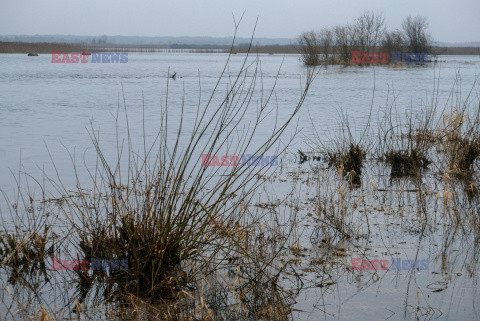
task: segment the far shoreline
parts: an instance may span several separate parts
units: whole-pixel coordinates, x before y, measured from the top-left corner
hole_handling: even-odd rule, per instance
[[[230,46],[198,45],[177,44],[171,45],[142,45],[120,44],[83,44],[61,43],[37,43],[15,42],[0,42],[0,53],[21,54],[35,53],[42,54],[51,54],[52,51],[59,51],[63,53],[100,51],[103,52],[141,52],[145,53],[152,52],[175,52],[198,53],[229,53],[230,51],[234,54],[241,53],[247,53],[249,50],[249,46],[233,46],[232,51]],[[250,48],[250,54],[299,54],[298,47],[293,45],[266,45],[264,46],[253,46]],[[464,55],[468,56],[475,55],[480,55],[480,47],[432,47],[437,55]]]

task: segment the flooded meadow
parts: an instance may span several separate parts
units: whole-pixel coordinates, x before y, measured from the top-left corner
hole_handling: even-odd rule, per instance
[[[438,56],[436,63],[367,67],[351,66],[303,67],[299,55],[254,55],[214,53],[130,53],[126,64],[52,64],[50,55],[3,54],[0,59],[0,287],[0,320],[475,320],[480,318],[478,292],[480,249],[479,165],[480,147],[480,56]]]

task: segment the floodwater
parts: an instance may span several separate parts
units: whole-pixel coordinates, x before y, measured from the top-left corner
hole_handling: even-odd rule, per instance
[[[144,98],[146,120],[146,132],[157,130],[160,106],[165,101],[167,72],[177,72],[177,80],[169,82],[169,104],[173,117],[181,107],[183,96],[185,100],[185,114],[194,118],[200,91],[205,101],[215,85],[227,59],[227,54],[151,53],[130,53],[128,64],[63,64],[51,63],[51,55],[41,55],[35,58],[17,54],[0,55],[0,164],[0,189],[10,188],[12,182],[10,170],[17,171],[21,162],[30,172],[48,165],[50,161],[45,145],[50,149],[60,170],[67,170],[68,158],[62,144],[81,153],[87,148],[92,146],[87,131],[92,120],[95,129],[100,129],[103,142],[113,142],[115,135],[114,118],[123,90],[128,110],[129,121],[132,127],[140,127],[142,123],[142,94]],[[464,93],[468,93],[480,68],[480,56],[440,56],[441,63],[434,66],[414,68],[367,68],[331,66],[321,71],[310,90],[309,95],[299,115],[299,126],[306,141],[313,136],[312,120],[315,124],[317,132],[328,134],[338,125],[340,112],[348,113],[352,125],[361,129],[368,120],[375,85],[373,117],[378,114],[377,110],[386,104],[388,93],[394,93],[399,115],[410,108],[417,109],[438,89],[439,102],[445,103],[451,93],[456,74],[460,72]],[[279,76],[276,91],[280,119],[287,117],[300,96],[301,80],[305,78],[306,71],[296,55],[260,55],[260,59],[265,91],[270,89],[278,72]],[[243,61],[244,55],[233,55],[229,70],[233,75]],[[255,119],[256,115],[255,102],[245,118]],[[217,90],[226,92],[227,86],[224,81]]]
[[[417,67],[381,67],[369,68],[332,66],[320,69],[296,121],[284,135],[288,137],[299,130],[284,159],[282,169],[276,175],[281,178],[268,183],[265,192],[272,191],[265,199],[280,199],[294,187],[301,200],[300,212],[301,224],[305,227],[300,246],[306,253],[298,263],[298,269],[312,282],[298,293],[292,316],[296,320],[480,320],[478,292],[479,256],[478,240],[473,235],[443,223],[442,200],[436,194],[441,191],[435,180],[435,169],[422,184],[428,195],[426,202],[430,220],[426,226],[420,226],[417,209],[419,196],[414,191],[417,186],[408,179],[393,180],[389,179],[389,169],[369,161],[365,167],[362,187],[351,192],[348,197],[354,202],[360,200],[363,205],[351,209],[362,233],[368,232],[368,237],[335,245],[328,249],[322,248],[320,240],[316,238],[312,202],[319,195],[336,194],[342,181],[325,185],[336,174],[313,162],[297,164],[297,150],[315,153],[319,138],[326,145],[338,131],[342,113],[347,115],[353,135],[361,135],[368,122],[374,132],[383,108],[395,98],[396,114],[403,115],[430,106],[432,97],[437,97],[437,108],[458,104],[458,96],[467,97],[480,71],[480,56],[438,56],[438,63]],[[127,64],[53,64],[49,54],[36,57],[14,54],[0,55],[0,189],[9,194],[17,188],[12,173],[18,172],[20,164],[31,175],[41,178],[43,170],[49,175],[54,175],[50,155],[66,184],[73,183],[73,174],[67,148],[83,160],[85,150],[86,163],[95,162],[88,130],[91,126],[99,132],[107,154],[115,155],[115,118],[119,104],[123,110],[124,98],[134,139],[140,134],[145,116],[145,133],[156,132],[160,117],[160,105],[165,105],[168,73],[177,72],[177,79],[168,81],[168,102],[174,124],[183,103],[186,123],[194,121],[198,103],[205,104],[225,65],[227,54],[155,53],[130,53]],[[286,119],[298,100],[306,72],[297,55],[259,55],[259,59],[265,91],[272,87],[278,73],[275,95],[279,119]],[[405,270],[351,271],[352,259],[363,258],[382,260],[423,260],[429,263],[427,269]],[[315,262],[323,259],[327,261],[331,278],[316,280],[320,269]],[[233,55],[229,71],[234,75],[243,61],[244,55]],[[245,117],[255,121],[257,100],[253,102]],[[228,83],[223,80],[218,87],[219,92],[228,92]],[[269,127],[260,128],[259,136],[268,134]],[[471,96],[479,98],[478,85]],[[478,203],[465,203],[475,210]],[[327,260],[333,253],[337,260]],[[182,143],[189,143],[187,135]]]

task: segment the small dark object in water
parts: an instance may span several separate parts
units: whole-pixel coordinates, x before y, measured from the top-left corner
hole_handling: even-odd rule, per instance
[[[38,53],[28,53],[28,56],[38,56]]]
[[[308,162],[309,157],[301,151],[299,149],[298,153],[299,151],[300,159],[299,164],[302,164],[306,162],[307,160]]]
[[[322,160],[321,156],[308,156],[304,153],[302,151],[298,150],[300,157],[299,165],[300,164],[302,164],[312,159],[314,161],[320,161]]]
[[[170,78],[175,79],[176,79],[177,72],[176,72],[171,76],[170,77]]]

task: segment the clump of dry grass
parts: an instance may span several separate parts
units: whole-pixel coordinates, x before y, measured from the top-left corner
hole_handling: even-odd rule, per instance
[[[341,172],[350,179],[351,183],[358,186],[361,182],[361,178],[363,163],[366,157],[366,153],[363,147],[358,144],[350,143],[348,148],[340,150],[335,152],[329,151],[327,153],[327,162],[329,167],[333,166],[340,169]]]
[[[8,282],[14,285],[17,281],[21,281],[25,280],[27,276],[38,273],[43,274],[46,278],[46,267],[45,262],[48,258],[49,253],[51,255],[53,251],[53,245],[47,248],[47,229],[42,234],[36,233],[30,233],[23,237],[14,233],[0,234],[0,267],[10,269]]]
[[[28,279],[36,278],[38,276],[43,276],[47,280],[46,267],[45,261],[54,253],[55,245],[52,226],[54,221],[42,204],[35,200],[36,196],[33,192],[29,191],[32,187],[25,176],[25,181],[18,176],[16,181],[17,185],[16,197],[12,200],[8,198],[5,191],[0,191],[3,195],[7,211],[1,213],[3,222],[8,215],[12,218],[8,223],[2,224],[0,232],[0,269],[5,269],[9,277],[8,282],[14,285],[18,282],[22,284],[26,284]],[[42,189],[42,200],[46,199]],[[19,176],[22,173],[20,165]]]
[[[414,149],[407,151],[388,151],[385,155],[385,162],[392,166],[391,177],[398,177],[413,176],[417,175],[420,168],[427,168],[431,162],[416,149]]]
[[[419,175],[421,169],[427,169],[432,162],[429,155],[432,148],[438,141],[438,132],[435,128],[435,109],[424,109],[417,114],[407,114],[405,122],[396,119],[397,117],[393,111],[393,106],[387,106],[384,113],[384,117],[379,124],[380,131],[378,132],[379,138],[379,142],[377,148],[377,159],[385,162],[391,166],[391,176],[396,178],[410,176],[415,176]]]
[[[460,138],[454,142],[455,147],[454,148],[455,152],[450,155],[452,155],[451,159],[450,166],[452,170],[457,176],[461,177],[465,177],[471,175],[472,170],[472,166],[474,162],[480,154],[480,144],[478,138]]]
[[[249,97],[253,96],[253,91],[243,92],[246,70],[242,69],[219,109],[208,116],[213,98],[207,103],[207,107],[198,106],[198,117],[190,133],[191,142],[184,150],[178,148],[183,129],[183,110],[174,144],[169,143],[167,127],[168,109],[163,110],[161,129],[157,135],[160,144],[144,149],[142,157],[133,154],[134,146],[128,146],[128,179],[124,179],[118,170],[120,163],[108,164],[97,136],[92,130],[92,138],[102,166],[95,170],[94,194],[83,196],[80,200],[70,202],[63,211],[75,230],[75,241],[78,245],[81,255],[87,259],[98,257],[107,259],[128,260],[128,270],[115,272],[99,271],[93,274],[93,282],[106,284],[105,293],[109,296],[125,292],[152,299],[173,297],[181,291],[196,271],[185,263],[195,261],[201,266],[230,244],[230,237],[246,212],[238,210],[261,183],[254,180],[257,174],[267,171],[268,167],[243,166],[216,168],[201,166],[200,154],[219,154],[221,149],[227,145],[234,150],[233,155],[246,154],[256,130],[267,112],[269,99],[265,101],[253,130],[245,133],[240,141],[233,140],[231,136],[232,128],[226,129],[230,123],[234,128],[239,127],[248,106]],[[273,130],[271,136],[266,138],[254,155],[264,155],[274,145],[303,102],[304,95],[289,119]],[[148,153],[158,148],[151,159]],[[121,160],[121,150],[118,150],[118,159]],[[311,80],[311,75],[306,85],[306,91]],[[213,131],[205,138],[207,130]]]
[[[107,259],[128,260],[128,269],[123,271],[96,271],[91,275],[83,275],[82,279],[90,279],[90,284],[104,284],[104,294],[109,298],[115,298],[121,293],[134,294],[142,298],[174,298],[200,271],[204,274],[212,273],[211,262],[218,254],[238,241],[235,231],[245,214],[243,204],[261,184],[255,178],[269,167],[240,166],[223,168],[201,167],[200,155],[206,153],[215,155],[227,144],[231,146],[231,129],[227,132],[227,123],[238,127],[249,104],[237,105],[253,93],[241,93],[243,86],[243,70],[237,75],[238,87],[234,86],[212,117],[205,116],[209,106],[202,113],[199,105],[199,116],[191,133],[191,143],[181,152],[177,147],[183,131],[181,119],[174,147],[169,146],[167,131],[161,130],[158,135],[160,143],[157,154],[153,156],[155,166],[151,167],[148,154],[155,146],[144,150],[142,158],[129,153],[128,180],[123,179],[119,171],[120,163],[116,163],[112,166],[107,163],[97,136],[92,132],[93,139],[102,167],[97,168],[94,176],[100,178],[95,181],[94,194],[83,196],[80,200],[69,202],[63,210],[75,230],[74,240],[80,251],[80,256],[88,259],[98,257]],[[261,111],[253,131],[243,135],[243,140],[234,142],[234,155],[247,153],[251,139],[268,109],[266,105]],[[281,135],[291,118],[272,132],[255,155],[266,154]],[[210,125],[214,126],[211,134],[206,139],[204,134]],[[292,118],[301,105],[301,101],[293,113]],[[165,109],[164,122],[169,117]],[[168,128],[165,122],[161,128]],[[117,158],[121,159],[120,149]]]
[[[449,114],[445,114],[443,118],[443,130],[445,133],[441,143],[440,149],[447,158],[448,170],[454,176],[461,179],[466,179],[472,177],[472,167],[475,161],[480,155],[480,125],[478,118],[472,121],[465,113],[455,109]]]

